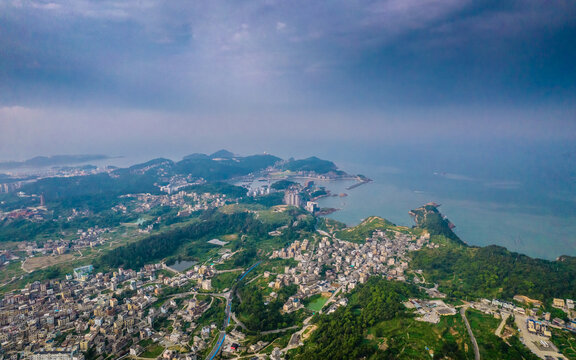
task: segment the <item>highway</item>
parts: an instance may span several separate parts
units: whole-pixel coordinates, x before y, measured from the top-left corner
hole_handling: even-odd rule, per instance
[[[225,318],[222,326],[222,330],[220,331],[218,340],[216,344],[212,350],[206,358],[206,360],[213,360],[217,356],[221,349],[225,340],[226,334],[226,329],[230,323],[231,311],[232,300],[236,289],[238,285],[244,278],[249,273],[257,266],[262,262],[259,261],[244,272],[238,279],[230,292],[227,293],[225,297],[226,299]]]
[[[216,344],[216,345],[209,355],[208,355],[206,359],[208,360],[212,360],[219,352],[220,351],[223,344],[226,336],[226,332],[224,331],[220,331],[219,338]]]

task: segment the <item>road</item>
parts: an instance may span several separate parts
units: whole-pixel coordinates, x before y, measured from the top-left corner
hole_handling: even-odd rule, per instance
[[[21,264],[21,269],[27,273],[30,274],[28,273],[32,273],[32,271],[30,271],[25,268],[25,264],[28,259],[27,257]]]
[[[5,286],[13,282],[17,279],[17,276],[13,276],[10,280],[2,284],[0,284],[0,288]],[[24,279],[23,278],[24,276],[22,274],[18,280]]]
[[[208,360],[212,360],[218,354],[222,347],[225,339],[226,333],[225,331],[220,331],[219,337],[217,342],[216,345],[211,352],[206,358]]]
[[[506,322],[506,321],[510,315],[509,313],[505,312],[501,312],[502,320],[500,324],[496,330],[495,333],[496,336],[501,337],[501,334]]]
[[[225,293],[226,303],[225,313],[225,317],[224,321],[222,325],[222,330],[220,331],[218,340],[215,346],[210,353],[206,358],[206,360],[212,360],[220,351],[223,345],[226,335],[226,329],[229,325],[232,312],[231,309],[232,301],[236,288],[241,280],[257,266],[261,263],[259,261],[248,269],[240,276],[230,292]]]
[[[232,312],[232,318],[242,329],[247,330],[247,327],[238,319],[237,318],[235,315],[236,314]]]
[[[475,360],[480,360],[480,354],[478,345],[475,337],[472,330],[465,313],[469,306],[465,306],[461,308],[460,312],[464,321],[469,334],[473,345],[475,357]]]
[[[284,354],[285,353],[289,350],[299,347],[303,335],[307,329],[311,326],[316,326],[314,325],[309,325],[309,323],[313,316],[310,316],[304,320],[302,329],[297,332],[293,333],[291,337],[289,341],[289,342],[285,348],[281,350]]]
[[[337,289],[336,289],[329,299],[326,302],[322,308],[319,312],[321,314],[323,313],[323,309],[327,309],[329,308],[328,305],[333,302],[338,293],[344,288],[340,287]]]
[[[299,326],[293,326],[289,327],[280,329],[265,331],[261,332],[261,336],[262,335],[274,334],[284,332],[291,330],[298,329],[301,327]]]
[[[234,272],[236,272],[244,270],[245,269],[239,268],[234,268],[236,269],[220,270],[216,270],[215,273],[218,274]]]
[[[226,329],[229,324],[230,320],[231,312],[231,301],[232,297],[230,292],[227,294],[226,299],[225,318],[223,324],[223,329],[220,331],[218,340],[215,346],[210,353],[206,358],[208,360],[212,360],[218,354],[222,347],[226,336]]]

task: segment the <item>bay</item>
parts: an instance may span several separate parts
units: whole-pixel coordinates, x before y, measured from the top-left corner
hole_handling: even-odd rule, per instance
[[[465,148],[461,151],[452,153],[444,148],[430,149],[414,148],[400,151],[397,147],[377,149],[351,149],[337,164],[350,173],[360,173],[372,178],[373,182],[348,190],[349,183],[341,181],[324,183],[335,194],[345,193],[349,196],[323,198],[318,201],[320,206],[341,209],[327,216],[350,225],[356,225],[364,218],[374,215],[383,217],[399,225],[412,226],[414,222],[407,212],[431,201],[441,204],[440,211],[456,225],[455,232],[464,241],[470,245],[481,246],[496,244],[530,256],[553,260],[562,255],[576,256],[576,163],[572,144],[567,149],[556,144],[542,146],[535,152],[520,146],[508,151],[498,148],[487,150],[480,157],[477,149]],[[420,156],[425,151],[426,157]]]

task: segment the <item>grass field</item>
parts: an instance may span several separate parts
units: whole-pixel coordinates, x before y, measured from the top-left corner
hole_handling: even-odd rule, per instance
[[[156,358],[162,354],[165,348],[160,345],[156,344],[152,344],[147,347],[146,348],[144,352],[140,355],[140,357],[147,358]]]
[[[233,284],[242,272],[240,271],[232,271],[234,272],[229,272],[218,274],[212,278],[212,286],[215,291],[221,291],[227,288],[231,288]]]
[[[321,310],[326,303],[328,299],[327,297],[324,297],[320,295],[314,295],[310,300],[306,307],[307,308],[312,311],[317,312]]]
[[[45,256],[38,256],[26,259],[25,263],[23,265],[23,269],[27,272],[34,271],[43,268],[71,261],[75,259],[77,253],[73,254],[70,253],[66,254],[54,256],[49,255]]]

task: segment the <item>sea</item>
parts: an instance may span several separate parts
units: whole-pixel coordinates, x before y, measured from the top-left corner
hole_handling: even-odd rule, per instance
[[[469,144],[462,146],[439,144],[408,147],[383,145],[367,149],[348,147],[346,153],[336,153],[334,157],[342,159],[338,165],[349,173],[366,175],[374,181],[350,190],[346,189],[354,182],[346,181],[325,182],[325,186],[338,196],[319,199],[319,206],[340,209],[327,217],[352,225],[360,223],[364,218],[374,215],[383,217],[399,225],[411,226],[415,224],[407,212],[429,202],[440,203],[439,210],[456,226],[454,230],[461,239],[470,245],[483,246],[494,244],[534,257],[553,260],[562,255],[576,256],[576,147],[570,143],[554,143],[544,142],[536,144],[509,143]]]
[[[399,225],[413,226],[413,221],[407,212],[429,202],[441,204],[439,210],[456,226],[454,230],[461,239],[470,245],[483,246],[494,244],[534,257],[553,260],[562,255],[576,256],[576,144],[569,142],[546,141],[512,142],[506,139],[497,141],[463,142],[439,142],[435,141],[391,144],[377,142],[298,144],[276,149],[268,147],[271,153],[283,158],[315,156],[334,161],[339,168],[351,174],[363,174],[374,181],[350,190],[346,189],[355,181],[316,182],[340,196],[323,198],[318,201],[320,206],[340,209],[327,216],[352,226],[373,215],[383,217]],[[139,153],[138,156],[129,156],[99,161],[96,166],[112,165],[125,167],[159,157],[158,154]],[[254,149],[230,145],[229,149],[242,155],[257,153]],[[177,161],[187,154],[183,152],[175,155],[161,155]]]

